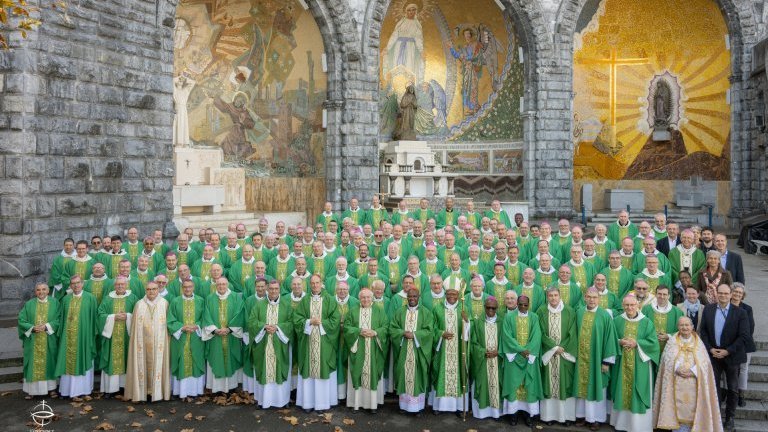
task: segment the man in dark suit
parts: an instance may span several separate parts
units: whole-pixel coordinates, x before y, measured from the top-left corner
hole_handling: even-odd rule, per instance
[[[724,269],[730,272],[734,282],[745,284],[745,277],[741,255],[735,252],[727,249],[727,237],[723,234],[717,234],[714,239],[714,246],[721,254],[721,263]]]
[[[680,242],[678,235],[679,235],[679,224],[670,222],[667,225],[667,236],[658,240],[655,248],[666,256],[670,255],[669,254],[670,250],[674,249]]]
[[[718,395],[722,398],[721,378],[724,373],[727,389],[726,406],[723,426],[725,431],[732,431],[734,427],[734,418],[738,397],[738,382],[739,364],[746,362],[746,345],[749,338],[749,324],[746,312],[742,309],[731,305],[731,286],[723,284],[717,287],[717,303],[707,305],[704,309],[702,320],[699,329],[701,339],[709,353],[718,389]]]

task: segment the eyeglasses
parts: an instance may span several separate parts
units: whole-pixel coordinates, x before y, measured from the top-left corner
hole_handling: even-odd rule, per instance
[[[492,310],[497,310],[497,307],[487,306],[486,305],[485,309]]]
[[[101,244],[103,243],[100,241],[93,241],[92,244],[96,245]]]

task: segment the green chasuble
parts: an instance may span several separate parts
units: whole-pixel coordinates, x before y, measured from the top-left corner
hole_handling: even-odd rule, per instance
[[[518,311],[506,314],[503,325],[503,332],[505,336],[501,342],[501,353],[504,357],[502,395],[505,400],[512,401],[516,400],[531,403],[536,402],[542,399],[541,362],[540,356],[542,335],[537,315],[531,311],[524,316]],[[526,359],[521,353],[527,349],[531,355]]]
[[[364,275],[359,278],[358,283],[358,287],[361,291],[363,288],[367,288],[371,289],[373,282],[377,280],[381,280],[384,284],[384,297],[388,299],[392,296],[389,279],[385,273],[381,272],[377,272],[376,276],[369,273]]]
[[[571,281],[565,284],[558,278],[553,286],[557,287],[560,292],[560,297],[564,304],[575,310],[583,306],[584,302],[583,291],[575,282]]]
[[[242,299],[240,295],[229,291],[223,296],[217,294],[209,296],[206,302],[205,312],[203,316],[203,337],[206,341],[206,357],[215,378],[225,378],[233,376],[238,369],[242,368],[242,343],[241,338],[244,325],[244,308]],[[229,328],[232,332],[222,336],[212,333],[215,329]]]
[[[416,275],[406,272],[401,279],[400,286],[398,289],[398,291],[402,290],[402,280],[406,275],[410,275],[413,279],[414,286],[420,293],[426,291],[430,291],[429,279],[426,274],[425,274],[420,271]]]
[[[468,270],[461,268],[457,271],[455,271],[448,266],[441,276],[443,279],[443,285],[446,289],[451,288],[458,290],[461,297],[468,293],[471,280],[471,275]]]
[[[113,279],[119,275],[119,265],[120,261],[128,259],[128,255],[125,250],[120,250],[120,253],[114,253],[114,252],[104,255],[104,261],[103,263],[105,267],[107,276]]]
[[[561,302],[559,307],[553,308],[548,304],[541,307],[537,312],[542,332],[542,343],[541,347],[542,357],[542,370],[543,398],[565,400],[574,396],[573,387],[573,378],[575,371],[575,364],[578,347],[578,338],[576,320],[576,314],[574,310]],[[564,353],[560,355],[553,355],[557,347],[564,348]]]
[[[590,256],[583,255],[582,257],[583,261],[591,265],[592,265],[595,275],[607,266],[607,261],[604,261],[598,254],[594,254]]]
[[[293,316],[295,332],[298,342],[298,353],[294,357],[294,361],[298,362],[300,375],[305,379],[328,379],[331,373],[337,369],[337,356],[340,316],[335,299],[324,291],[317,295],[306,295],[300,302]],[[312,326],[308,322],[313,317],[321,318],[321,326]]]
[[[252,356],[251,362],[254,366],[255,377],[262,386],[273,383],[280,384],[290,378],[291,372],[289,365],[289,354],[292,340],[294,336],[293,311],[290,300],[279,299],[273,303],[268,300],[257,302],[248,320],[247,327],[252,346],[250,352]],[[277,326],[279,330],[272,334],[267,333],[264,328],[267,325]]]
[[[243,375],[252,378],[254,378],[255,371],[252,354],[253,346],[252,341],[256,335],[249,333],[248,324],[251,318],[251,315],[255,313],[257,305],[265,302],[266,296],[262,297],[258,297],[255,293],[255,285],[252,290],[250,285],[242,296],[244,305],[243,310],[243,322],[245,325],[243,339],[248,342],[248,343],[243,346]],[[215,290],[215,286],[211,288]]]
[[[412,396],[424,395],[429,389],[429,369],[433,347],[434,327],[434,317],[429,310],[420,306],[411,308],[407,307],[396,313],[391,321],[389,329],[393,351],[395,391],[398,395],[406,394]],[[414,339],[406,339],[404,335],[406,331],[413,333]]]
[[[660,285],[664,285],[671,289],[672,287],[672,282],[670,276],[659,270],[653,275],[649,273],[647,268],[641,272],[638,276],[646,281],[649,286],[649,295],[654,296],[656,292],[656,288]]]
[[[635,414],[644,414],[647,410],[651,409],[653,389],[652,368],[658,365],[660,353],[657,336],[652,322],[640,312],[633,320],[623,314],[614,319],[617,340],[625,338],[632,339],[638,343],[637,347],[630,349],[619,347],[616,362],[611,372],[611,398],[613,402],[613,408],[617,411],[630,411]]]
[[[626,269],[630,270],[633,268],[634,262],[634,256],[635,256],[634,252],[627,254],[622,250],[624,249],[619,249],[619,254],[621,258],[621,266]]]
[[[351,384],[356,389],[377,390],[379,382],[382,379],[387,361],[387,356],[389,344],[388,333],[389,323],[385,311],[374,302],[373,306],[365,309],[357,305],[351,309],[345,322],[343,337],[346,345],[349,349],[349,364]],[[368,338],[360,336],[360,330],[372,330],[376,332],[375,337]]]
[[[114,320],[114,314],[124,312],[130,315],[138,298],[129,292],[122,296],[118,296],[114,291],[105,296],[98,308],[98,329],[100,334],[98,338],[100,343],[98,367],[109,375],[122,375],[126,373],[127,367],[129,339],[129,322]],[[105,336],[106,332],[110,336]]]
[[[342,223],[344,219],[349,218],[352,220],[354,226],[361,226],[365,222],[366,216],[366,212],[358,207],[356,210],[348,209],[343,212],[340,220]]]
[[[71,276],[78,275],[83,281],[87,281],[91,277],[92,266],[97,262],[94,258],[88,255],[83,259],[76,256],[66,262],[65,267],[65,279],[62,281],[64,289],[69,287],[69,279]]]
[[[102,276],[101,278],[97,278],[92,275],[89,279],[85,280],[83,290],[93,295],[96,299],[99,305],[102,301],[102,300],[107,294],[113,290],[114,280],[108,279],[106,275]]]
[[[489,296],[486,292],[482,292],[479,297],[475,297],[472,292],[468,292],[464,297],[464,302],[468,317],[472,321],[480,319],[485,316],[485,312],[484,305],[485,301]],[[503,296],[500,302],[503,303]]]
[[[303,275],[297,275],[296,270],[286,278],[281,287],[281,295],[289,294],[292,290],[291,286],[294,278],[296,277],[300,278],[303,282],[304,292],[309,293],[310,291],[310,282],[312,274],[308,271]],[[249,294],[253,294],[253,291],[248,290]],[[255,283],[254,288],[255,290]]]
[[[446,292],[442,291],[438,294],[436,294],[430,290],[426,290],[421,292],[420,297],[420,304],[429,310],[433,311],[437,308],[442,306],[445,302],[445,293]]]
[[[557,249],[559,252],[558,258],[559,258],[561,262],[567,262],[571,259],[570,252],[572,245],[572,237],[570,233],[564,236],[558,232],[552,235],[553,242],[557,244]],[[581,245],[583,246],[583,242]]]
[[[465,362],[469,360],[463,358],[464,347],[469,341],[464,342],[464,323],[461,316],[463,308],[462,302],[457,302],[451,309],[447,302],[433,310],[435,351],[433,354],[432,365],[431,383],[437,397],[450,397],[457,398],[466,392],[467,379],[465,367]],[[443,332],[449,332],[453,334],[453,339],[443,339]]]
[[[335,270],[335,261],[336,257],[324,252],[321,256],[311,255],[307,260],[308,265],[307,269],[310,273],[318,275],[324,281],[327,275],[331,275]]]
[[[379,272],[384,273],[388,278],[391,284],[396,285],[398,291],[399,289],[402,276],[406,273],[407,267],[406,259],[399,256],[393,260],[387,255],[379,260]],[[390,291],[388,285],[386,291]]]
[[[426,227],[427,220],[435,218],[434,212],[430,209],[425,209],[419,208],[411,212],[410,216],[415,220],[422,221],[420,222]]]
[[[612,241],[616,245],[621,245],[622,240],[627,237],[634,238],[639,233],[638,229],[636,225],[630,221],[626,226],[620,226],[618,220],[608,226],[608,231],[607,235],[608,239]]]
[[[459,212],[454,209],[450,211],[443,209],[437,214],[435,218],[436,224],[436,229],[441,229],[447,226],[452,226],[456,224],[458,218]]]
[[[337,353],[337,383],[340,384],[346,383],[347,377],[347,364],[349,353],[349,347],[346,343],[344,336],[345,328],[345,324],[349,316],[351,310],[359,306],[359,301],[349,294],[344,302],[340,301],[338,297],[334,295],[334,298],[337,303],[337,309],[339,313],[340,322],[339,325],[339,337]]]
[[[186,264],[191,268],[198,259],[200,259],[200,254],[191,247],[187,247],[187,249],[183,251],[177,248],[173,252],[177,255],[178,259],[178,265]]]
[[[606,276],[608,290],[621,299],[623,299],[629,291],[633,289],[634,279],[633,273],[622,265],[616,269],[612,269],[609,267],[604,268],[601,274]]]
[[[359,291],[359,287],[357,279],[349,275],[349,273],[345,273],[346,279],[339,279],[338,275],[334,273],[334,274],[326,278],[324,286],[327,293],[332,296],[335,296],[337,283],[341,281],[346,281],[348,285],[349,289],[349,295],[356,298]]]
[[[666,307],[662,308],[657,305],[655,301],[642,307],[642,313],[653,323],[656,334],[663,333],[670,337],[678,331],[677,327],[678,319],[684,315],[682,310],[668,302]],[[662,354],[666,345],[666,341],[663,342],[659,341],[659,352]]]
[[[533,311],[538,310],[541,306],[545,304],[546,300],[546,295],[544,291],[541,286],[535,284],[535,283],[530,286],[526,286],[524,283],[515,287],[515,290],[518,296],[524,295],[528,297],[530,301],[530,308],[529,310]]]
[[[129,242],[131,241],[126,241],[123,245],[123,247],[126,251],[128,255],[128,259],[131,261],[132,267],[136,267],[138,257],[140,253],[143,249],[143,244],[137,241],[134,243]]]
[[[370,224],[374,230],[379,228],[382,221],[389,221],[389,215],[387,209],[381,206],[377,209],[371,208],[366,212],[365,219],[364,223]]]
[[[407,212],[402,212],[398,209],[394,211],[391,218],[391,222],[393,225],[397,225],[401,223],[403,220],[407,220],[410,216],[410,213],[406,211]]]
[[[470,329],[471,334],[470,365],[471,377],[474,383],[474,398],[481,409],[489,407],[498,409],[502,409],[501,383],[503,358],[498,356],[489,359],[484,355],[489,351],[495,351],[501,353],[500,344],[502,339],[503,321],[496,316],[490,319],[486,318],[472,322]]]
[[[574,391],[577,398],[593,402],[603,401],[603,390],[607,388],[609,380],[609,373],[603,373],[601,369],[602,362],[613,363],[617,355],[618,345],[615,330],[611,316],[605,310],[598,307],[591,311],[586,306],[576,310],[576,317],[579,339],[577,353],[576,372],[574,376]]]
[[[464,212],[463,214],[467,219],[467,223],[468,223],[472,226],[478,229],[480,229],[481,225],[482,217],[478,212]]]
[[[23,368],[24,380],[28,383],[43,381],[56,380],[55,372],[59,333],[61,322],[61,310],[59,302],[54,297],[47,297],[45,301],[41,301],[35,297],[26,302],[19,314],[18,321],[18,335],[22,342],[23,350]],[[43,324],[47,324],[45,331],[33,333],[31,328]]]
[[[701,250],[692,245],[692,250],[686,251],[681,244],[669,251],[668,257],[670,262],[672,283],[675,284],[679,279],[679,274],[681,270],[688,270],[692,277],[692,282],[693,286],[698,286],[698,278],[700,273],[706,266],[706,256]]]
[[[389,298],[388,309],[388,317],[391,322],[397,314],[406,309],[407,303],[407,295],[403,290],[398,293],[393,295]]]
[[[340,226],[339,220],[336,214],[332,212],[323,212],[317,216],[316,220],[316,224],[318,223],[322,224],[325,232],[329,232],[330,221],[336,221]]]
[[[95,297],[89,293],[83,291],[79,297],[68,293],[61,302],[62,317],[60,327],[59,342],[56,369],[56,376],[69,375],[83,376],[89,369],[94,368],[94,361],[96,353],[96,338],[99,333],[96,325],[97,311],[98,305]]]
[[[535,273],[534,283],[544,288],[548,288],[558,280],[558,273],[554,267],[550,267],[549,271],[544,271],[541,267],[537,267]]]
[[[612,318],[616,317],[623,312],[622,306],[622,302],[612,293],[606,289],[599,293],[599,307],[603,309],[609,313]]]
[[[285,260],[281,259],[278,255],[271,259],[267,267],[266,274],[276,279],[281,286],[286,279],[295,269],[294,259],[289,255]]]
[[[461,268],[467,271],[470,275],[475,274],[475,275],[484,276],[486,280],[493,276],[492,271],[489,277],[488,272],[488,268],[487,264],[480,260],[474,261],[470,258],[468,258],[461,261]],[[439,274],[443,272],[437,273]]]
[[[235,247],[230,248],[229,246],[224,246],[220,249],[221,253],[226,254],[229,260],[230,265],[236,262],[242,258],[242,248],[246,243],[246,239],[238,239],[238,242]]]
[[[494,212],[494,211],[490,209],[485,212],[484,216],[488,217],[490,219],[494,219],[503,224],[509,229],[512,225],[506,211],[502,209],[498,212]]]
[[[571,260],[566,263],[571,269],[571,280],[579,284],[579,286],[585,289],[592,286],[593,284],[595,274],[597,273],[591,264],[587,263],[582,260],[580,264],[575,264],[573,260]]]
[[[635,253],[635,257],[632,270],[633,274],[638,274],[642,272],[646,267],[646,260],[647,254],[643,251]],[[667,274],[671,274],[671,265],[668,259],[665,255],[660,252],[656,251],[655,255],[658,259],[659,262],[658,269]]]
[[[171,337],[170,366],[172,376],[179,380],[191,377],[199,377],[204,375],[206,371],[205,356],[205,345],[201,338],[203,325],[203,319],[205,308],[205,298],[194,294],[189,299],[182,295],[173,299],[169,305],[167,325]],[[191,333],[184,332],[180,329],[186,325],[198,325],[198,331]]]
[[[75,256],[74,251],[72,255],[66,255],[62,250],[54,259],[49,274],[48,284],[51,294],[59,300],[66,295],[65,283],[68,286],[66,268],[69,262]]]
[[[617,249],[616,244],[606,237],[601,241],[595,237],[593,240],[595,243],[595,252],[601,259],[605,263],[609,262],[609,258],[610,252]]]
[[[358,258],[350,262],[348,271],[351,276],[359,280],[359,278],[363,276],[368,273],[368,261],[362,261]]]
[[[485,288],[485,292],[489,295],[493,296],[498,300],[496,301],[503,304],[505,297],[507,291],[513,290],[513,283],[512,285],[505,276],[502,280],[498,280],[495,278],[490,279],[486,284]],[[483,309],[483,312],[480,317],[484,316],[485,313]]]
[[[242,293],[245,289],[246,281],[254,279],[254,265],[257,259],[253,258],[247,262],[241,258],[240,260],[234,261],[227,276],[232,286],[232,290],[237,293]]]
[[[519,260],[514,264],[509,261],[505,262],[506,268],[506,277],[513,286],[518,285],[522,283],[522,275],[524,271],[529,267]],[[488,274],[487,275],[489,280],[493,275],[493,266],[489,265],[487,270]]]

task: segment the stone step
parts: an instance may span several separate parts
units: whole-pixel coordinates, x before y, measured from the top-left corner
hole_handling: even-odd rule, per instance
[[[749,375],[748,382],[757,382],[768,383],[768,366],[756,365],[751,365],[749,368]]]
[[[7,392],[14,392],[21,391],[22,389],[22,384],[19,380],[19,382],[4,383],[0,383],[0,394]]]
[[[764,421],[754,420],[736,419],[734,432],[765,432],[768,428],[768,424]]]
[[[763,341],[757,340],[758,341],[755,341],[756,348],[758,351],[768,351],[768,341]]]
[[[757,365],[768,366],[768,350],[760,350],[752,353],[751,358],[750,365]]]
[[[768,401],[768,383],[762,382],[748,382],[748,389],[744,393],[744,397],[749,400]]]
[[[738,419],[751,420],[768,421],[768,411],[765,403],[761,401],[747,400],[745,407],[737,407],[735,418]]]
[[[0,352],[0,367],[23,366],[23,352],[18,351],[9,351],[7,352]]]
[[[17,382],[20,383],[23,378],[23,370],[22,366],[12,366],[8,367],[4,367],[0,368],[0,383],[13,383]]]

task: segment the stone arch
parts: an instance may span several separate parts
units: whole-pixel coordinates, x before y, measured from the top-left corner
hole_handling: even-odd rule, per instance
[[[537,180],[534,153],[536,145],[540,138],[536,126],[536,112],[540,110],[541,90],[541,70],[548,67],[552,57],[553,45],[540,3],[523,0],[501,0],[515,23],[524,53],[525,98],[523,111],[525,159],[524,163],[526,199],[533,203],[535,207],[544,207],[544,202],[537,203],[536,184]],[[366,81],[376,83],[375,91],[370,95],[377,105],[379,98],[378,86],[379,78],[381,25],[392,0],[374,0],[369,2],[365,12],[361,42],[361,54],[367,67],[366,72]],[[379,122],[379,111],[375,108],[372,112],[372,123],[377,126]]]
[[[754,98],[750,97],[756,87],[754,82],[749,79],[752,68],[752,48],[758,40],[757,26],[751,2],[747,0],[714,0],[719,7],[728,28],[731,56],[731,133],[731,189],[732,201],[730,215],[737,216],[749,209],[752,203],[758,201],[758,197],[753,197],[750,182],[759,180],[751,178],[754,172],[742,167],[746,159],[750,159],[747,136],[752,123],[752,111],[748,105],[755,104]],[[556,12],[554,34],[554,43],[555,61],[568,71],[565,82],[573,97],[572,89],[573,83],[573,51],[574,33],[577,21],[587,0],[563,0]],[[572,116],[568,116],[566,120],[569,132],[572,128]],[[573,151],[573,144],[568,147]]]

